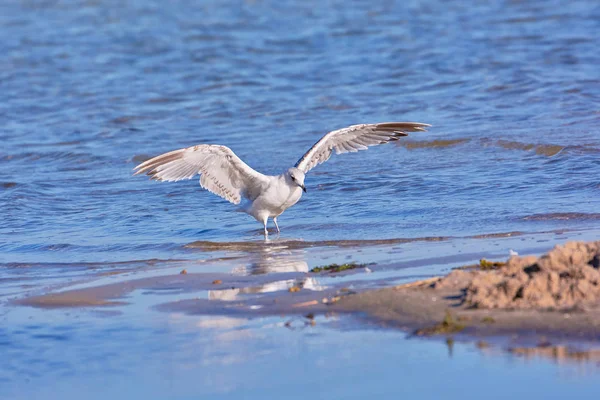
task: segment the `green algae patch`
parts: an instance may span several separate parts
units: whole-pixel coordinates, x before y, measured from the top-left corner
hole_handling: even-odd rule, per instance
[[[485,259],[481,259],[479,263],[479,269],[482,270],[490,270],[497,269],[506,265],[506,262],[495,262],[489,261]]]
[[[433,326],[425,328],[419,329],[415,331],[415,335],[420,336],[428,336],[446,334],[451,334],[460,332],[465,329],[465,325],[458,320],[454,318],[450,312],[446,312],[445,316],[442,322]]]
[[[310,272],[315,273],[327,272],[331,273],[335,273],[358,268],[363,268],[367,266],[367,264],[350,263],[338,264],[333,263],[328,265],[315,267],[310,270]]]
[[[486,259],[481,259],[478,264],[466,265],[455,269],[468,270],[479,270],[486,271],[495,270],[506,266],[506,262],[500,261],[490,261]]]

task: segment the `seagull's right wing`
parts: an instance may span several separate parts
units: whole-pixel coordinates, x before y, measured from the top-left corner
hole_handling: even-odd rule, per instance
[[[425,131],[430,125],[422,123],[412,122],[386,122],[388,123],[367,124],[355,125],[330,132],[324,136],[308,150],[294,166],[306,173],[316,166],[328,160],[334,150],[339,154],[361,150],[365,150],[370,146],[386,143],[399,139],[400,137],[407,136],[407,132]]]
[[[239,204],[242,197],[254,200],[268,183],[268,177],[256,171],[243,162],[232,150],[225,146],[215,145],[198,145],[169,152],[150,159],[135,167],[135,175],[145,173],[153,179],[161,181],[176,181],[193,178],[196,174],[200,174],[200,185],[204,188],[234,204]]]

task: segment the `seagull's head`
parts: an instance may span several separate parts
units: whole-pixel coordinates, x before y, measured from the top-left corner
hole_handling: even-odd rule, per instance
[[[305,193],[306,189],[304,184],[305,176],[304,172],[297,168],[293,167],[286,171],[286,179],[291,185],[300,186]]]

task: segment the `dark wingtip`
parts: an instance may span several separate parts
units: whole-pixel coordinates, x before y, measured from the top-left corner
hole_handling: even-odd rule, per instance
[[[431,127],[431,125],[423,123],[413,122],[388,122],[384,123],[380,123],[376,124],[376,128],[378,129],[392,131],[390,130],[403,132],[407,131],[409,132],[422,131],[426,131],[426,128]]]

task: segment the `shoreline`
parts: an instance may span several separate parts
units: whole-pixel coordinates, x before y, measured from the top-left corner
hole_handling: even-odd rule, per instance
[[[235,275],[227,273],[189,273],[183,271],[179,273],[125,280],[113,283],[48,293],[13,300],[9,303],[40,308],[94,308],[115,307],[126,304],[138,293],[160,295],[151,309],[195,315],[240,315],[254,317],[283,315],[292,316],[339,314],[352,315],[364,322],[403,330],[413,336],[427,336],[451,338],[472,342],[487,339],[506,344],[519,343],[528,346],[536,346],[541,343],[586,345],[600,339],[600,302],[595,301],[582,307],[552,310],[534,306],[527,308],[475,307],[466,300],[469,285],[477,278],[498,275],[503,269],[503,263],[492,263],[500,267],[484,271],[476,269],[453,269],[446,275],[378,289],[370,287],[354,290],[352,278],[354,271],[335,273],[324,272],[316,273],[302,271],[255,275]],[[510,257],[508,264],[522,262],[528,264],[543,257]],[[181,294],[186,297],[175,301],[164,294]],[[326,286],[319,288],[318,279],[329,280]],[[346,277],[337,283],[335,277]],[[591,265],[592,271],[598,268]]]

